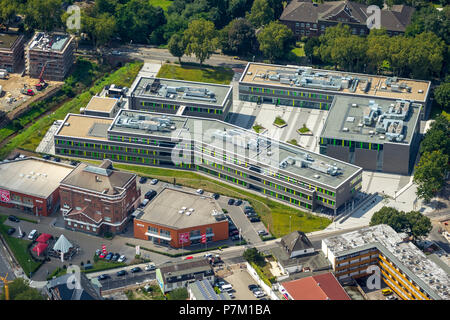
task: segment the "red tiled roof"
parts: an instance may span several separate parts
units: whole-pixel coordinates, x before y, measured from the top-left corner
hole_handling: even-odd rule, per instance
[[[285,289],[294,300],[351,300],[348,295],[336,279],[333,274],[329,273],[318,275],[287,282],[282,284]]]

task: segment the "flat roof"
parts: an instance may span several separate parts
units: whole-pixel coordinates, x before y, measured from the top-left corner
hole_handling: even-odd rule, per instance
[[[300,279],[282,283],[283,288],[285,289],[294,300],[351,300],[350,298],[343,288],[332,273],[323,273],[325,274],[316,275]]]
[[[74,168],[75,167],[64,164],[54,162],[32,157],[23,159],[0,163],[0,188],[11,191],[33,196],[40,198],[47,198],[58,188],[60,183],[67,175],[71,173]]]
[[[330,94],[366,96],[371,97],[394,99],[404,99],[425,102],[427,98],[431,84],[431,82],[427,81],[375,75],[351,73],[318,69],[313,69],[309,67],[276,65],[249,62],[239,82],[249,83],[255,85],[261,84],[289,88],[305,89],[313,91],[326,91]],[[350,86],[347,87],[348,80],[350,80]],[[410,87],[410,93],[405,89]],[[370,87],[365,85],[370,82]],[[300,76],[296,73],[300,70]],[[293,83],[287,79],[294,80]]]
[[[431,260],[413,244],[409,242],[404,242],[402,237],[389,226],[384,224],[381,224],[340,235],[327,238],[322,241],[335,257],[340,257],[372,248],[378,248],[385,255],[411,279],[434,299],[449,299],[450,275]]]
[[[325,138],[339,139],[356,142],[365,142],[383,144],[387,142],[394,143],[410,144],[412,139],[415,127],[419,118],[422,105],[417,103],[411,103],[408,101],[388,101],[380,99],[373,99],[344,96],[337,96],[334,100],[323,128],[320,137]],[[371,107],[378,108],[378,112],[373,117],[370,124],[364,122],[364,116],[370,117]],[[394,139],[390,140],[392,136],[399,136],[400,134],[404,137],[399,140]],[[379,117],[382,113],[386,116]],[[396,119],[401,121],[391,121]],[[393,135],[390,136],[390,131]]]
[[[54,136],[63,136],[80,138],[87,139],[103,140],[107,140],[107,131],[109,127],[112,123],[114,119],[110,118],[99,117],[74,114],[68,114]]]
[[[18,40],[21,35],[20,34],[8,33],[0,33],[0,49],[11,49],[16,41]]]
[[[215,119],[201,118],[189,116],[168,115],[159,113],[131,110],[120,110],[108,132],[135,134],[143,136],[172,138],[173,140],[189,138],[208,144],[229,154],[235,153],[237,157],[256,165],[265,166],[274,172],[294,174],[310,180],[336,188],[349,178],[362,171],[360,167],[304,149],[300,147],[281,142],[231,124]],[[335,175],[328,174],[327,170],[338,168],[339,174]],[[171,123],[165,126],[157,126],[165,122]],[[259,151],[255,146],[259,142]],[[281,167],[283,161],[286,165]],[[137,125],[141,121],[142,126]]]
[[[28,46],[30,50],[37,50],[58,52],[62,52],[66,48],[66,44],[67,44],[74,38],[70,34],[64,33],[56,33],[40,32],[36,32],[30,42]]]
[[[87,105],[86,104],[85,110],[96,111],[106,112],[110,112],[118,102],[119,100],[115,98],[93,96]]]
[[[140,98],[149,98],[164,100],[168,102],[187,103],[193,103],[201,105],[210,105],[218,107],[223,107],[232,90],[232,86],[228,85],[224,85],[181,80],[158,78],[141,76],[138,81],[131,95]]]
[[[137,216],[137,219],[147,222],[165,226],[176,229],[181,229],[217,223],[218,221],[213,214],[220,216],[224,216],[221,208],[215,200],[211,197],[185,191],[168,188],[164,188],[143,210],[143,213]],[[192,212],[188,211],[192,208]]]

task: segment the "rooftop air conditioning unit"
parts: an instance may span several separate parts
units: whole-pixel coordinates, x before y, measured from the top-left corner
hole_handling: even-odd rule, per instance
[[[417,91],[419,92],[417,93],[421,93],[425,92],[421,89]]]
[[[349,130],[349,128],[345,127],[343,129],[344,132],[348,132]]]

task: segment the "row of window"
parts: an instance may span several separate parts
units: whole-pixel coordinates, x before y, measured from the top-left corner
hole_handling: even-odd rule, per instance
[[[176,110],[180,106],[176,105],[166,104],[162,104],[151,102],[141,102],[142,107],[149,107],[165,109],[171,109]],[[192,107],[191,106],[184,109],[193,112],[209,113],[218,114],[222,114],[223,112],[222,110],[206,108],[194,107]]]
[[[275,198],[283,200],[292,204],[294,204],[298,206],[303,207],[307,209],[312,209],[312,208],[311,204],[305,203],[296,199],[283,195],[277,193],[270,190],[263,189],[263,193],[267,195],[269,195]]]
[[[370,143],[366,142],[353,142],[348,140],[344,140],[331,138],[321,138],[320,141],[320,145],[328,145],[339,146],[348,147],[351,149],[355,149],[355,148],[359,149],[374,150],[380,151],[383,150],[383,144]]]
[[[248,87],[242,86],[241,89],[249,91],[253,93],[264,93],[276,95],[284,95],[298,97],[302,97],[314,99],[327,100],[333,100],[334,96],[330,95],[315,93],[298,91],[282,90],[264,88],[252,87]]]

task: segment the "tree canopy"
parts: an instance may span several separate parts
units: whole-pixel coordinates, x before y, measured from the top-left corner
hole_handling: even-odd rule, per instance
[[[443,154],[441,150],[436,150],[429,152],[424,152],[421,157],[418,165],[416,166],[414,174],[414,181],[417,185],[417,191],[416,193],[418,197],[423,199],[428,202],[442,190],[446,183],[445,176],[448,169],[449,155]]]
[[[254,248],[250,248],[244,251],[243,255],[244,259],[248,261],[248,262],[252,262],[259,266],[264,266],[265,264],[264,256],[255,248],[253,247]]]
[[[22,278],[17,278],[9,283],[9,294],[10,300],[44,300],[44,296],[36,289],[30,287],[28,281]],[[5,294],[3,291],[0,296],[0,300],[5,300]]]
[[[251,23],[244,18],[237,18],[229,23],[225,28],[220,31],[220,44],[223,52],[231,54],[247,54],[255,51],[257,47],[257,40],[255,34],[255,30]]]
[[[257,35],[257,39],[259,43],[259,47],[263,54],[272,61],[278,58],[284,57],[295,42],[294,37],[292,32],[289,28],[277,21],[272,21],[260,31]]]
[[[201,64],[212,55],[213,51],[218,48],[218,41],[217,32],[215,28],[213,23],[202,18],[203,19],[195,20],[189,23],[188,29],[185,30],[183,35],[184,41],[187,44],[185,53],[188,55],[194,55],[198,59]]]

